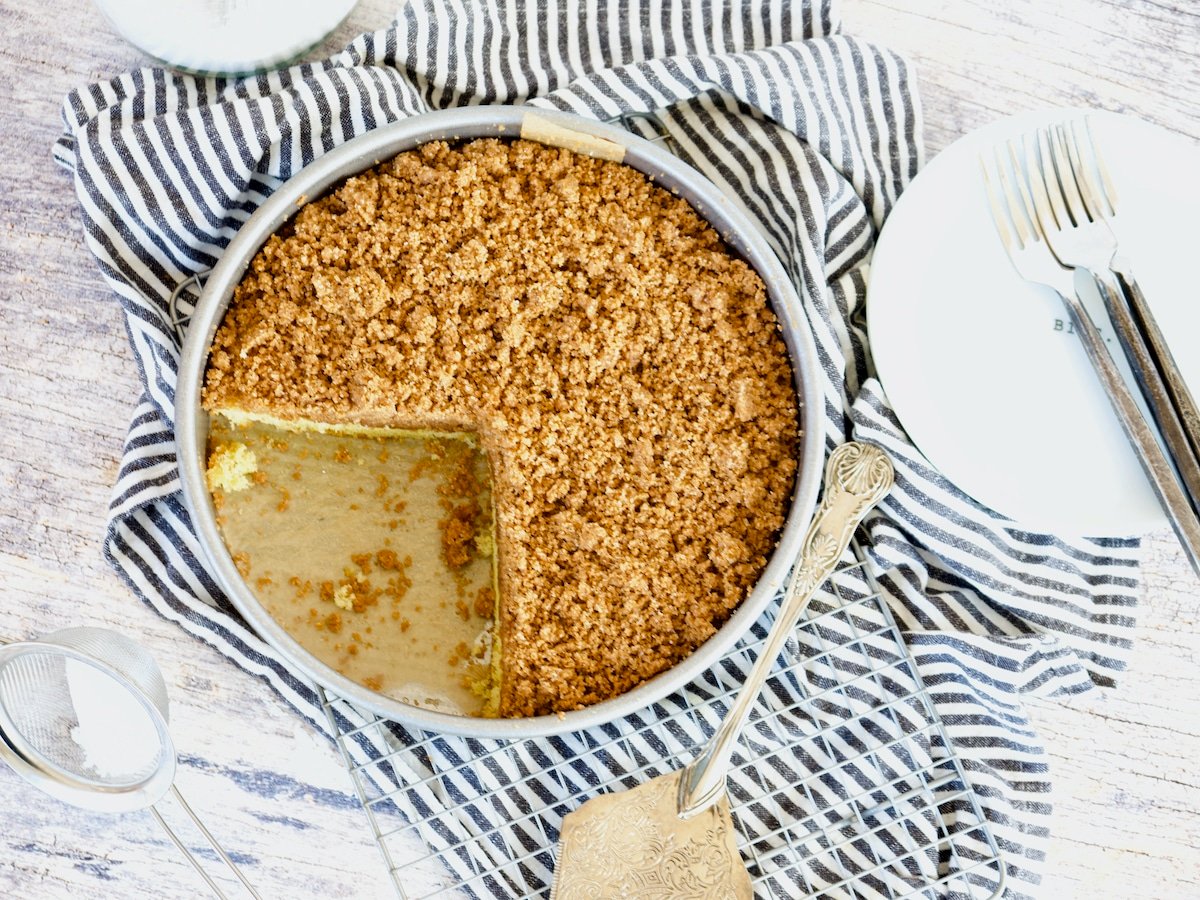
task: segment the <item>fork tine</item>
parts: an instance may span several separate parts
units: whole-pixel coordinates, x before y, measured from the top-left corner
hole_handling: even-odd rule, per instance
[[[1087,139],[1082,143],[1090,157],[1090,161],[1094,164],[1094,170],[1099,174],[1098,185],[1098,191],[1107,207],[1106,216],[1115,215],[1118,201],[1117,193],[1102,155],[1093,137],[1091,127],[1091,116],[1085,116],[1083,122],[1083,131]],[[1093,170],[1089,166],[1089,172]]]
[[[989,186],[995,189],[995,208],[1001,213],[1003,220],[1011,225],[1015,233],[1017,249],[1023,249],[1037,239],[1037,227],[1013,190],[1012,183],[1001,149],[998,145],[993,150],[992,169],[990,174],[994,175],[994,183],[989,181]]]
[[[1037,239],[1045,240],[1045,229],[1055,227],[1055,219],[1043,172],[1034,148],[1030,147],[1028,135],[1022,137],[1022,146],[1025,156],[1025,163],[1023,167],[1017,153],[1017,148],[1011,139],[1008,143],[1008,148],[1014,170],[1017,174],[1018,186],[1024,201],[1024,206],[1033,222]]]
[[[1044,223],[1047,230],[1057,230],[1070,227],[1072,223],[1065,206],[1065,202],[1055,166],[1050,136],[1046,129],[1039,129],[1034,136],[1039,158],[1037,168],[1040,173],[1044,191],[1043,198],[1047,201],[1049,217]]]
[[[1035,209],[1029,198],[1022,167],[1017,157],[1013,143],[1009,140],[1005,142],[1004,148],[1007,152],[1007,161],[999,146],[996,151],[998,168],[1001,174],[1001,183],[1006,196],[1011,215],[1027,227],[1026,245],[1042,240],[1042,232],[1036,217]]]
[[[1048,129],[1059,183],[1068,213],[1075,225],[1084,225],[1089,221],[1088,212],[1079,190],[1064,139],[1064,131],[1061,125],[1054,125]]]
[[[983,180],[991,209],[993,222],[999,234],[1006,253],[1011,257],[1014,252],[1025,244],[1018,236],[1015,241],[1009,226],[1016,226],[1009,217],[1008,210],[999,195],[987,162],[986,156],[981,152],[979,159]]]
[[[1084,205],[1088,219],[1093,222],[1103,218],[1106,214],[1101,194],[1097,187],[1089,160],[1083,159],[1078,134],[1077,123],[1073,120],[1067,126],[1063,126],[1062,133],[1065,141],[1069,164]]]

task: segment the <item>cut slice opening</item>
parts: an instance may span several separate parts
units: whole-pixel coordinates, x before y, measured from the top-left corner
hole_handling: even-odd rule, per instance
[[[266,611],[308,652],[342,675],[370,689],[420,707],[461,715],[498,716],[500,695],[499,601],[495,517],[488,460],[476,435],[468,431],[407,430],[279,419],[240,411],[220,411],[211,415],[207,464],[208,479],[223,539],[247,586]]]

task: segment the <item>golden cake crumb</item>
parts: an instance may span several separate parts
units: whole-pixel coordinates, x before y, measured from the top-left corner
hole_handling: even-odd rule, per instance
[[[232,559],[238,572],[244,578],[249,576],[251,569],[250,558],[248,554],[243,552],[233,554]]]
[[[686,203],[628,167],[535,143],[486,139],[457,146],[433,142],[351,178],[302,210],[256,254],[214,339],[203,399],[209,409],[240,409],[333,423],[476,432],[492,468],[495,534],[476,541],[477,552],[494,538],[499,561],[502,716],[524,716],[576,709],[621,694],[686,657],[723,624],[758,579],[784,520],[795,472],[797,406],[788,357],[762,281]]]
[[[257,458],[253,450],[239,442],[229,442],[214,448],[208,458],[207,478],[210,491],[223,491],[234,492],[247,489],[252,485],[252,480],[257,473]]]
[[[347,611],[354,611],[355,607],[355,592],[352,584],[345,583],[338,586],[333,593],[332,599],[334,604],[340,608]]]

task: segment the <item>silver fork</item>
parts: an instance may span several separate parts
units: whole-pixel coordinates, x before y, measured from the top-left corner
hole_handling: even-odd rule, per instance
[[[1044,179],[1049,208],[1037,208],[1040,226],[1052,251],[1065,266],[1085,269],[1094,279],[1122,349],[1195,508],[1200,509],[1200,422],[1190,395],[1144,302],[1140,302],[1141,314],[1135,317],[1115,270],[1118,245],[1113,232],[1101,214],[1102,208],[1112,208],[1102,179],[1093,178],[1091,160],[1083,160],[1080,147],[1090,149],[1094,158],[1094,146],[1090,140],[1079,141],[1079,128],[1073,121],[1068,127],[1060,124],[1041,129],[1036,134],[1037,159],[1026,159],[1026,169],[1034,182]],[[1139,321],[1148,321],[1157,341],[1139,327]],[[1131,277],[1139,301],[1142,294]]]
[[[1200,410],[1185,382],[1153,315],[1127,258],[1122,254],[1119,246],[1109,266],[1117,278],[1141,334],[1148,345],[1186,434],[1193,453],[1200,459]],[[1118,196],[1102,156],[1092,136],[1090,119],[1085,117],[1081,127],[1074,121],[1067,133],[1072,169],[1091,218],[1112,226],[1118,223]]]
[[[1003,245],[1015,269],[1026,280],[1048,286],[1061,297],[1087,354],[1102,383],[1125,433],[1134,447],[1157,496],[1167,513],[1194,569],[1200,574],[1200,523],[1172,467],[1108,351],[1103,339],[1075,292],[1073,270],[1064,266],[1051,252],[1038,223],[1037,208],[1048,206],[1044,183],[1036,201],[1023,171],[1015,144],[1010,140],[994,148],[989,160],[987,153],[980,157],[994,222]]]

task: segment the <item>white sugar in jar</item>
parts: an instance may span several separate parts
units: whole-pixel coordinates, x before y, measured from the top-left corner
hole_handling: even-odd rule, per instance
[[[246,74],[292,62],[326,38],[353,8],[357,0],[95,0],[116,30],[129,42],[159,60],[181,70],[206,74]]]

